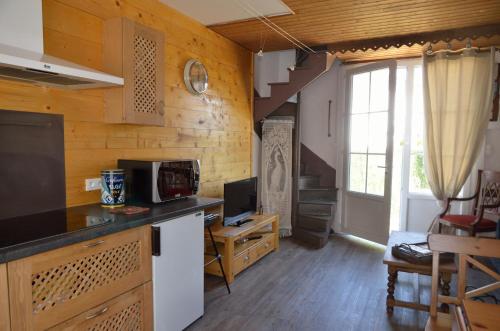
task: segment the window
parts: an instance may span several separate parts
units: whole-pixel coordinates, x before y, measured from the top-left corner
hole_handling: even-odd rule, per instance
[[[428,182],[426,177],[424,165],[424,119],[423,96],[422,66],[413,66],[413,90],[411,116],[411,127],[410,162],[409,191],[410,193],[431,194]]]
[[[387,139],[387,130],[389,102],[389,69],[386,68],[358,74],[352,75],[352,85],[350,115],[350,131],[348,156],[349,160],[349,174],[348,187],[349,191],[383,196],[385,188],[385,174]]]

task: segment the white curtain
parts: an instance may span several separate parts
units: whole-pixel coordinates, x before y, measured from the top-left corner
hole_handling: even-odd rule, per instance
[[[486,131],[492,108],[494,71],[496,67],[493,48],[490,52],[477,52],[472,49],[467,49],[460,53],[439,52],[433,55],[424,55],[424,93],[425,127],[424,158],[427,177],[432,191],[435,197],[442,201],[449,197],[456,197],[467,179],[476,160],[484,140]]]

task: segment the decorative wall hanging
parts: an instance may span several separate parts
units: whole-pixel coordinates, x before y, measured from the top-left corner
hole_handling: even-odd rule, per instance
[[[294,126],[293,118],[285,117],[280,118],[274,118],[265,120],[263,124],[262,143],[262,151],[261,200],[264,213],[278,213],[280,217],[280,237],[291,236],[291,204],[292,182],[292,130]]]
[[[184,70],[184,81],[187,88],[189,92],[196,95],[199,95],[207,91],[208,86],[208,74],[206,69],[204,65],[199,61],[194,59],[190,59],[186,64]]]

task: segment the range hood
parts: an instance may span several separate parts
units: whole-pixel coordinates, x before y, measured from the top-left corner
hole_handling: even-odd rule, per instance
[[[123,78],[115,76],[79,65],[51,56],[43,54],[43,39],[42,0],[0,0],[0,78],[12,79],[46,86],[70,89],[83,89],[114,86],[121,86],[124,82]]]

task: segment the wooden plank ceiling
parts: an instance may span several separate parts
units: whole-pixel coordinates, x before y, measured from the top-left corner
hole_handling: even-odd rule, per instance
[[[500,0],[335,0],[283,0],[296,14],[269,18],[276,24],[295,37],[309,46],[325,45],[343,42],[404,35],[500,23]],[[294,48],[291,43],[258,20],[211,26],[213,30],[251,50],[257,52],[264,44],[264,51],[280,50]],[[422,52],[422,45],[409,46],[384,50],[361,52],[348,52],[340,56],[346,60],[371,60],[379,58],[417,56]],[[479,38],[476,43],[482,46],[497,43],[499,38]],[[460,46],[454,42],[452,46]]]

